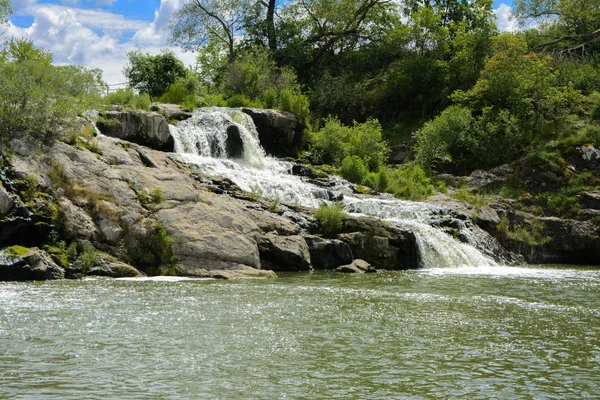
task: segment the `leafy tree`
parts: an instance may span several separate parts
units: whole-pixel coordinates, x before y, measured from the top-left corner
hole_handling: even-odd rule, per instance
[[[171,31],[171,41],[188,50],[194,50],[204,46],[211,42],[217,42],[226,49],[228,62],[234,62],[236,54],[238,41],[243,31],[246,14],[252,7],[253,0],[190,0],[174,15],[170,25]]]
[[[3,32],[3,25],[4,25],[9,22],[8,21],[8,17],[12,11],[12,10],[10,6],[9,0],[0,0],[0,38]]]
[[[87,70],[83,67],[70,65],[64,66],[52,66],[52,55],[35,47],[31,41],[23,40],[12,40],[0,54],[0,137],[3,146],[13,137],[28,135],[44,143],[48,143],[65,133],[74,126],[74,121],[78,114],[97,104],[102,86],[100,70]]]
[[[597,53],[600,48],[600,5],[599,1],[581,0],[518,0],[515,4],[516,15],[524,24],[531,21],[544,22],[539,29],[540,37],[539,43],[535,47],[536,51],[550,51],[557,54],[574,54],[582,56],[592,53]]]
[[[355,156],[359,158],[369,170],[374,171],[386,162],[390,151],[388,145],[383,141],[381,124],[376,120],[369,120],[364,123],[354,123],[353,126],[344,126],[336,118],[330,118],[326,122],[324,127],[320,130],[312,135],[311,142],[317,158],[324,162],[337,166],[341,165],[343,159],[347,156]]]
[[[142,93],[145,93],[153,97],[157,97],[166,92],[169,86],[177,81],[177,79],[186,77],[188,72],[185,66],[175,55],[172,51],[164,50],[160,54],[156,55],[145,54],[138,50],[127,53],[128,62],[123,72],[128,81],[130,86]]]

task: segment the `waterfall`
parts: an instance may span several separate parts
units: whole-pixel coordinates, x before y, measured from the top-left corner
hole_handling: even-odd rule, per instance
[[[307,179],[292,175],[292,164],[265,155],[258,139],[258,134],[250,117],[236,109],[214,107],[195,110],[191,119],[180,122],[178,126],[169,126],[175,141],[175,150],[181,159],[208,175],[226,177],[235,183],[244,191],[260,193],[264,198],[277,199],[284,203],[301,205],[314,208],[329,200],[331,193],[344,195],[343,205],[350,214],[373,216],[414,233],[421,255],[421,264],[423,268],[495,265],[497,264],[471,245],[461,242],[431,225],[445,213],[441,207],[425,203],[406,201],[384,196],[364,199],[354,197],[349,182],[334,176],[330,187],[324,188],[311,183]],[[236,140],[241,147],[235,145]]]

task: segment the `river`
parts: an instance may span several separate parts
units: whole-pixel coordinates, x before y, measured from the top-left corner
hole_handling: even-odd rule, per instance
[[[351,276],[326,272],[283,275],[275,280],[209,281],[179,280],[94,280],[35,283],[0,283],[0,399],[334,399],[486,399],[493,398],[596,399],[600,397],[600,269],[556,267],[445,268]]]

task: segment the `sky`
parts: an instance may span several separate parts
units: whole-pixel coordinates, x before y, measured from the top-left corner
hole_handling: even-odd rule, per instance
[[[137,49],[145,53],[158,54],[162,48],[170,48],[188,65],[193,65],[195,61],[194,55],[169,46],[168,21],[172,15],[187,0],[10,0],[13,11],[7,34],[12,37],[30,39],[37,46],[53,53],[54,64],[78,64],[103,70],[103,78],[109,85],[118,85],[126,82],[121,70],[127,62],[126,52]],[[499,28],[503,31],[511,31],[517,28],[516,23],[510,19],[512,0],[495,0],[494,7]]]

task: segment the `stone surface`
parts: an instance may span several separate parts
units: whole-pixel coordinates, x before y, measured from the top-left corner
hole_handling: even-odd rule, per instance
[[[334,269],[342,265],[346,265],[352,263],[353,259],[352,251],[349,245],[340,240],[334,239],[325,239],[318,236],[308,235],[304,237],[308,245],[312,264],[315,269],[322,269],[329,270]]]
[[[174,140],[169,130],[168,123],[164,117],[157,113],[142,111],[108,111],[100,114],[101,118],[97,123],[98,128],[104,135],[125,140],[149,147],[158,150],[172,152],[174,148]]]
[[[341,266],[336,269],[337,272],[348,273],[375,273],[376,269],[367,262],[360,259],[356,259],[350,264]]]
[[[4,188],[4,187],[0,185],[0,218],[1,218],[9,214],[12,210],[14,206],[14,201],[12,197],[10,195]]]
[[[302,142],[304,126],[296,116],[288,112],[276,110],[271,110],[247,108],[243,108],[242,111],[250,116],[254,122],[259,135],[259,139],[262,146],[269,155],[280,157],[294,156]]]
[[[579,198],[582,208],[587,209],[600,210],[600,191],[595,191],[591,192],[587,192],[580,195]]]
[[[35,248],[31,249],[26,249],[22,248],[23,253],[18,255],[14,254],[10,249],[5,249],[0,252],[0,281],[25,281],[54,280],[64,278],[64,270],[53,262],[51,258],[43,251]]]
[[[420,253],[413,233],[383,222],[375,218],[365,217],[351,217],[344,222],[343,233],[338,235],[338,239],[348,244],[355,258],[364,259],[378,269],[399,270],[420,268]]]
[[[172,120],[181,121],[186,119],[191,118],[192,114],[190,110],[180,105],[175,104],[161,103],[152,103],[150,110],[162,115],[168,120]]]
[[[277,271],[307,271],[312,269],[310,252],[304,237],[300,236],[281,236],[274,234],[270,234],[257,237],[257,241],[261,262],[264,267]]]
[[[87,276],[102,276],[114,278],[137,277],[142,276],[142,273],[130,265],[122,262],[113,257],[105,254],[98,255],[96,266],[95,266],[87,271]]]

